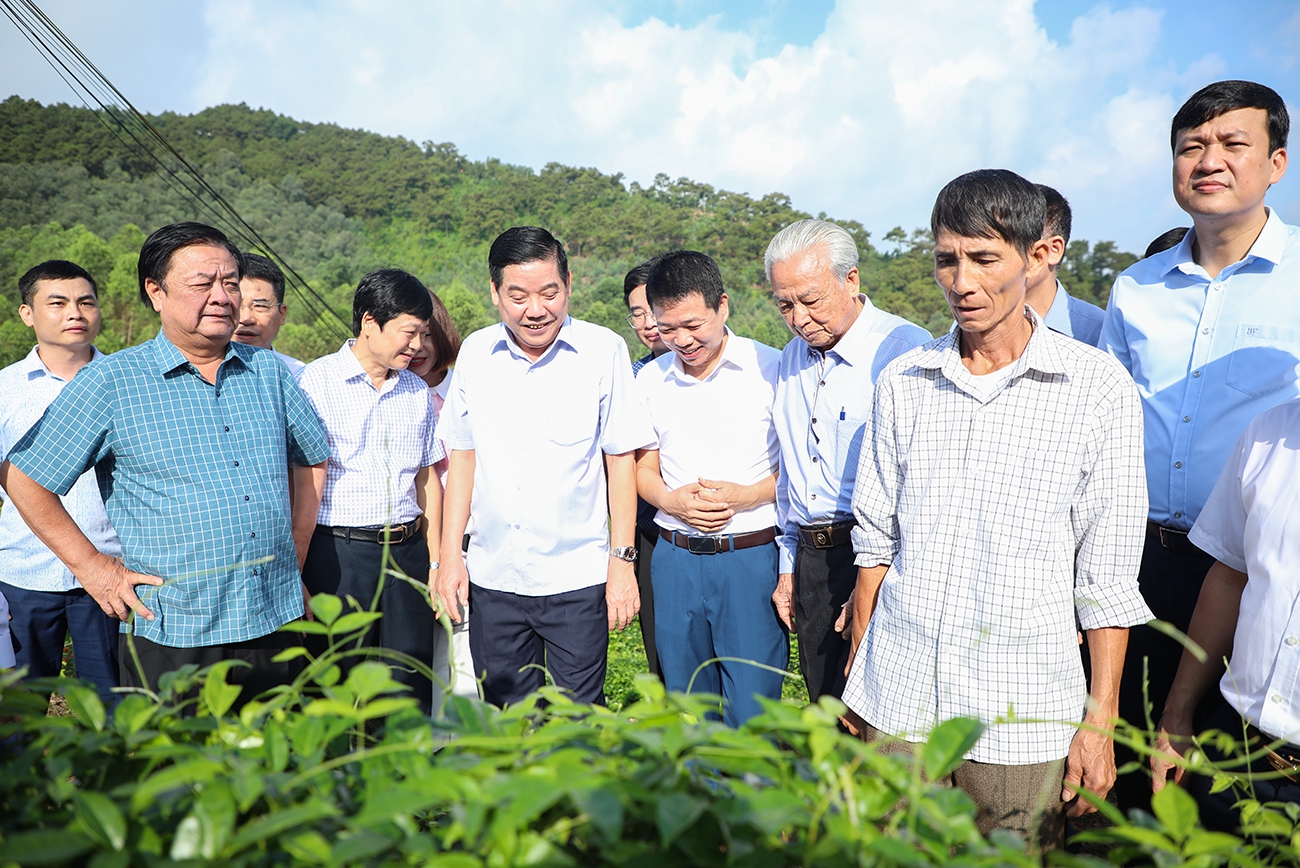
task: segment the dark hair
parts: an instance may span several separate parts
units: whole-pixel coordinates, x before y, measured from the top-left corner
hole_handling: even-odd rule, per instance
[[[649,272],[646,285],[647,301],[651,306],[671,307],[693,294],[701,295],[706,305],[713,311],[719,310],[724,290],[722,278],[716,262],[709,256],[700,252],[682,250],[671,252],[659,257]]]
[[[431,304],[430,333],[434,348],[434,364],[431,371],[443,370],[452,366],[456,361],[462,341],[445,305],[435,292],[430,289]]]
[[[630,294],[638,287],[646,285],[652,268],[662,257],[656,256],[632,268],[625,276],[623,290],[625,305],[630,307]]]
[[[253,253],[244,253],[244,267],[241,277],[262,280],[267,282],[271,285],[278,303],[283,304],[285,291],[285,280],[284,273],[277,264],[267,257]]]
[[[507,229],[494,240],[491,246],[488,259],[490,278],[493,285],[499,289],[502,284],[504,268],[537,261],[555,262],[562,282],[567,284],[569,271],[568,260],[563,245],[548,231],[540,227],[526,226]]]
[[[1042,238],[1061,236],[1067,246],[1070,240],[1072,225],[1072,213],[1068,201],[1058,190],[1038,183],[1037,187],[1044,197],[1046,209],[1046,213]]]
[[[1284,101],[1276,91],[1264,85],[1244,80],[1227,80],[1210,84],[1193,94],[1176,113],[1171,123],[1170,139],[1171,149],[1175,149],[1179,132],[1194,128],[1232,111],[1249,108],[1266,110],[1267,114],[1267,129],[1269,136],[1269,154],[1286,147],[1289,131],[1289,115]]]
[[[354,336],[360,336],[364,315],[369,314],[382,329],[391,320],[406,313],[426,322],[432,317],[432,305],[430,293],[422,283],[412,275],[399,269],[379,269],[370,272],[361,278],[353,299],[353,317],[352,328]]]
[[[940,230],[946,230],[959,236],[971,238],[1000,238],[1015,247],[1022,257],[1027,255],[1029,248],[1042,237],[1046,214],[1045,198],[1037,186],[1012,171],[1001,169],[981,169],[964,174],[949,182],[939,193],[931,214],[931,229],[937,241]]]
[[[146,239],[141,249],[137,267],[140,298],[147,307],[152,305],[145,287],[146,280],[153,280],[161,286],[170,266],[173,255],[179,250],[190,246],[205,245],[222,247],[229,251],[235,260],[238,276],[242,278],[244,265],[243,256],[236,246],[218,229],[204,224],[193,222],[183,222],[166,225],[156,230]]]
[[[1180,244],[1191,227],[1176,227],[1163,233],[1151,241],[1143,254],[1143,258],[1148,258],[1156,254],[1172,248]]]
[[[35,285],[38,281],[47,280],[55,281],[60,280],[83,279],[89,282],[97,299],[98,287],[90,273],[75,263],[65,260],[48,260],[30,268],[19,279],[18,286],[22,304],[31,306],[35,292]]]

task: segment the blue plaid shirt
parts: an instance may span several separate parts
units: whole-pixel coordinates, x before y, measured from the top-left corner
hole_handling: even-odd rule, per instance
[[[113,354],[86,368],[63,389],[44,416],[12,449],[8,460],[40,485],[62,496],[85,470],[95,465],[107,512],[121,539],[126,568],[167,579],[163,587],[137,586],[141,599],[155,612],[155,620],[135,619],[136,635],[169,647],[195,647],[238,642],[268,634],[303,613],[300,579],[290,527],[287,465],[315,465],[329,457],[326,435],[292,376],[271,351],[231,342],[213,384],[206,382],[162,332],[154,340]]]

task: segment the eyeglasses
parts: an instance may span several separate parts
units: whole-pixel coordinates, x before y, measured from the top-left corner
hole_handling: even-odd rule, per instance
[[[242,311],[250,309],[257,314],[266,314],[279,307],[279,304],[260,300],[253,300],[241,304],[240,309]]]
[[[652,313],[647,310],[638,310],[627,315],[625,319],[629,326],[635,329],[642,328],[655,323],[655,319]]]

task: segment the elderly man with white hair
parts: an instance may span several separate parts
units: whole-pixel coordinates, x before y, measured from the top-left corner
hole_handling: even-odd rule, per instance
[[[765,269],[777,306],[795,337],[785,348],[780,363],[775,416],[781,456],[777,490],[780,561],[778,586],[772,598],[780,618],[797,635],[801,671],[812,701],[823,695],[840,696],[844,686],[849,644],[835,626],[843,608],[851,599],[857,575],[850,535],[854,521],[851,501],[861,445],[871,440],[874,383],[885,366],[896,357],[930,340],[929,332],[899,317],[876,309],[860,290],[857,246],[847,230],[823,220],[806,219],[787,226],[770,241],[765,256]]]

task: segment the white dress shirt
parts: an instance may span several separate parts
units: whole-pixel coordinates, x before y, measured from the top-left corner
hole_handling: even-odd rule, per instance
[[[1272,210],[1265,226],[1247,255],[1212,278],[1192,258],[1194,229],[1175,247],[1134,264],[1115,280],[1100,343],[1129,369],[1141,395],[1146,423],[1145,448],[1151,519],[1165,526],[1185,530],[1191,527],[1222,470],[1233,445],[1251,419],[1267,409],[1300,394],[1300,228],[1285,225]]]
[[[653,421],[663,482],[671,490],[704,479],[748,485],[761,481],[778,469],[779,453],[773,411],[780,353],[772,348],[728,331],[726,343],[715,369],[700,381],[685,371],[676,353],[669,352],[645,364],[635,380]],[[776,526],[776,505],[770,502],[736,513],[714,536],[748,533]],[[697,536],[703,533],[661,509],[654,518],[659,527]]]
[[[474,450],[476,465],[471,505],[472,527],[466,565],[472,582],[484,588],[527,596],[555,595],[605,583],[608,566],[608,516],[604,454],[625,454],[654,443],[654,433],[644,407],[635,392],[626,343],[609,329],[568,317],[551,347],[535,362],[522,353],[502,323],[471,333],[462,344],[436,435],[452,450]]]
[[[1300,741],[1300,484],[1300,401],[1294,400],[1268,410],[1251,422],[1231,453],[1224,470],[1189,535],[1192,542],[1232,569],[1248,574],[1243,591],[1229,666],[1219,685],[1223,695],[1241,715],[1269,735],[1292,742]]]
[[[374,527],[407,523],[422,514],[415,493],[415,477],[421,468],[433,466],[445,453],[434,435],[437,418],[425,382],[407,370],[392,371],[378,391],[352,350],[355,339],[350,339],[336,352],[306,365],[298,381],[327,433],[330,450],[325,487],[317,519],[319,524],[344,527]]]
[[[1098,344],[1103,326],[1105,313],[1101,308],[1070,295],[1058,279],[1057,291],[1052,304],[1042,318],[1045,325],[1052,330],[1093,346]]]
[[[68,382],[46,368],[34,346],[26,357],[0,371],[0,461],[42,415]],[[26,590],[64,592],[81,587],[70,571],[33,533],[13,506],[9,503],[0,512],[0,581]],[[68,493],[60,498],[66,510],[97,550],[112,557],[121,557],[122,551],[118,536],[107,516],[95,472],[93,468],[81,475]],[[90,365],[104,355],[94,348]],[[0,489],[0,495],[8,502],[8,495]]]
[[[826,353],[815,350],[797,336],[787,344],[781,356],[776,395],[776,430],[780,446],[781,469],[776,490],[779,523],[780,573],[793,572],[798,527],[852,519],[851,497],[863,441],[870,443],[870,425],[875,383],[883,368],[899,355],[932,339],[930,333],[898,316],[876,309],[865,295],[859,295],[863,308],[846,334]]]
[[[946,719],[968,715],[991,725],[967,756],[974,761],[1011,765],[1053,761],[1066,756],[1087,700],[1075,619],[1084,630],[1140,624],[1152,618],[1136,582],[1144,540],[1147,504],[1142,462],[1142,417],[1136,390],[1123,368],[1099,350],[1049,330],[1027,306],[1034,329],[1025,351],[1005,376],[976,381],[961,360],[958,333],[950,333],[895,360],[877,381],[872,447],[863,449],[853,500],[858,525],[852,536],[858,566],[889,564],[863,645],[857,651],[843,701],[876,728],[915,741]],[[993,726],[1013,709],[1018,722]]]

